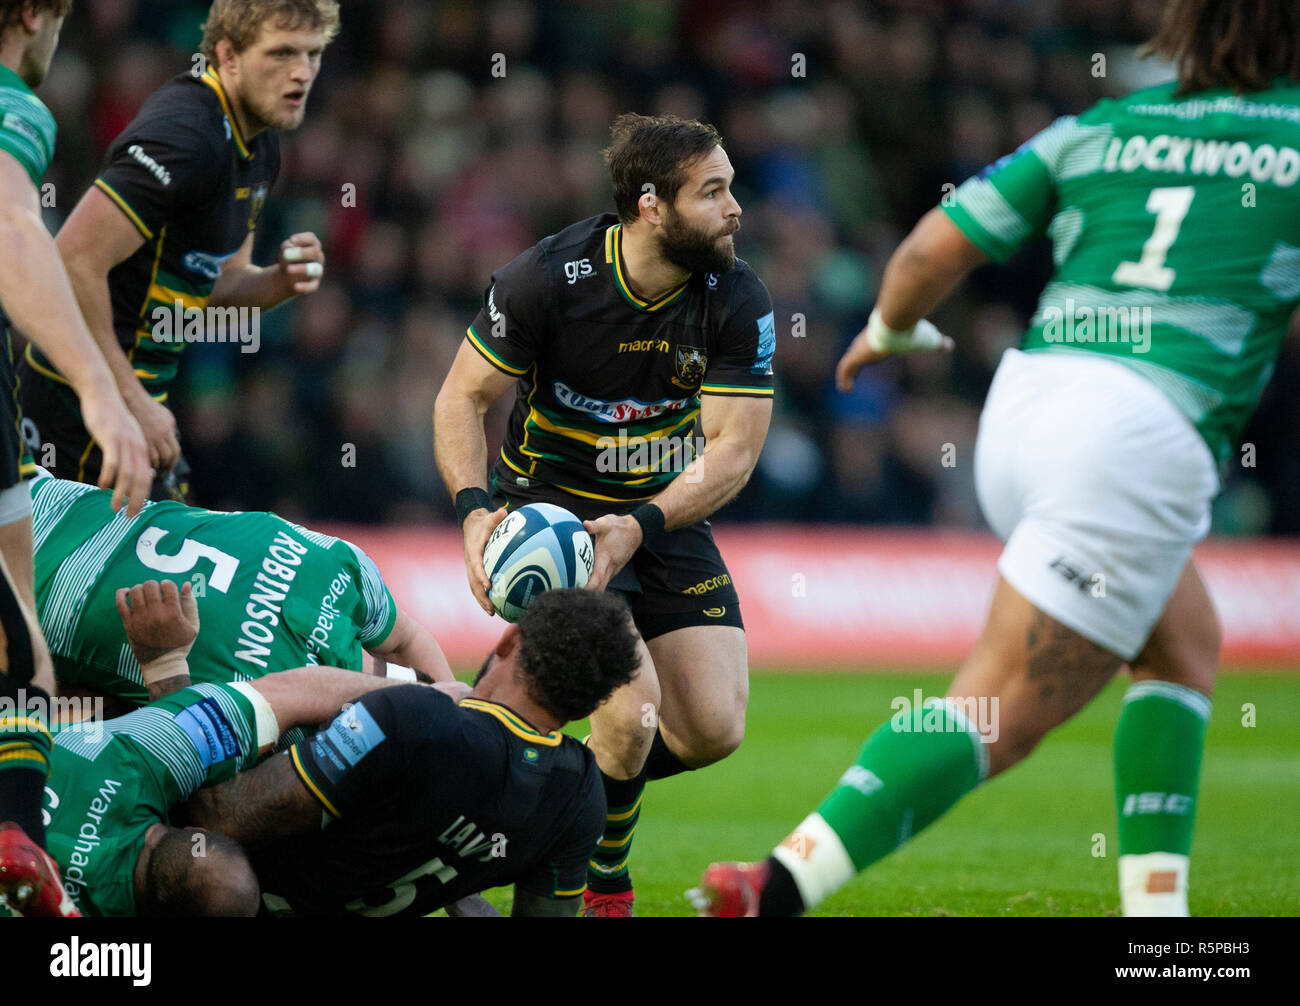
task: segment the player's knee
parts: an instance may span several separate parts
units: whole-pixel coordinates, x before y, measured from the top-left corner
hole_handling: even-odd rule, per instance
[[[693,768],[699,768],[720,761],[735,752],[743,742],[745,731],[745,710],[742,704],[728,716],[715,716],[697,724],[683,740],[687,749],[682,760]]]

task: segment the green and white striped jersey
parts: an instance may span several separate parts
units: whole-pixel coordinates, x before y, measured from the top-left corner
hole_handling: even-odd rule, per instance
[[[976,246],[1000,262],[1026,242],[1044,234],[1053,241],[1054,276],[1043,292],[1022,346],[1026,351],[1082,351],[1105,354],[1154,382],[1190,420],[1222,464],[1230,455],[1267,382],[1300,293],[1300,86],[1288,84],[1239,96],[1221,89],[1176,98],[1172,82],[1100,103],[1077,117],[1063,118],[956,190],[941,207]]]
[[[245,681],[277,671],[315,664],[361,670],[363,647],[375,648],[387,638],[396,620],[396,606],[373,561],[350,542],[301,528],[271,513],[224,513],[171,502],[148,503],[135,519],[111,510],[111,491],[46,476],[32,481],[37,609],[60,681],[98,689],[139,704],[147,701],[147,691],[115,607],[115,591],[152,579],[192,583],[200,616],[200,631],[187,660],[194,683]]]
[[[180,690],[147,707],[107,722],[64,728],[55,738],[46,793],[47,847],[60,866],[66,891],[84,914],[92,916],[135,915],[134,868],[150,826],[168,820],[169,806],[183,800],[203,785],[219,783],[252,766],[258,756],[256,712],[238,686],[204,684]]]
[[[34,186],[40,187],[40,180],[48,168],[54,153],[57,129],[53,116],[22,78],[8,67],[0,66],[0,149],[14,157],[28,174]]]

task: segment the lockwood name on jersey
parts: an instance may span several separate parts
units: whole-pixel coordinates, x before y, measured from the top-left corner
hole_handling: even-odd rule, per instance
[[[268,664],[264,658],[270,654],[270,644],[275,639],[274,628],[279,625],[281,608],[308,547],[281,530],[273,540],[254,580],[254,588],[244,609],[248,617],[241,625],[238,644],[245,648],[236,650],[235,657],[266,669]]]
[[[50,974],[54,977],[131,977],[133,986],[142,987],[151,984],[151,943],[81,943],[78,937],[72,936],[69,943],[56,943],[51,946]]]
[[[1107,147],[1102,167],[1105,172],[1131,172],[1138,169],[1179,174],[1214,176],[1221,170],[1225,176],[1235,178],[1248,174],[1255,183],[1271,182],[1280,187],[1291,187],[1300,177],[1300,150],[1263,144],[1254,147],[1243,141],[1201,140],[1161,134],[1150,138],[1140,135],[1113,138]]]
[[[260,307],[186,307],[179,298],[169,307],[160,305],[151,312],[151,334],[155,343],[239,343],[241,353],[256,353],[260,348]]]

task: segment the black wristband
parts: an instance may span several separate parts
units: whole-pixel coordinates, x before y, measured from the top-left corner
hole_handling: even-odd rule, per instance
[[[648,543],[665,530],[665,517],[662,510],[656,505],[652,503],[646,503],[636,507],[629,515],[640,525],[643,536],[643,544]]]
[[[484,489],[477,487],[469,487],[458,492],[455,498],[455,504],[459,525],[463,526],[465,520],[471,512],[481,508],[491,510],[491,503],[489,495]]]

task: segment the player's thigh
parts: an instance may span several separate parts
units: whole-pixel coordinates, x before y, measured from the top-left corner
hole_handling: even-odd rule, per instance
[[[1134,680],[1162,680],[1192,688],[1208,696],[1212,695],[1217,673],[1221,640],[1221,626],[1211,599],[1194,562],[1189,560],[1183,569],[1179,582],[1141,652],[1130,664]]]
[[[1000,576],[986,625],[947,693],[968,708],[988,709],[990,729],[985,737],[989,753],[989,776],[996,775],[1026,756],[1047,732],[1069,719],[1093,698],[1123,664],[1123,658],[1041,611]]]
[[[661,699],[660,685],[654,660],[644,641],[637,639],[639,662],[636,678],[617,690],[590,716],[591,736],[588,743],[602,772],[615,779],[628,779],[639,773],[649,752],[654,736]]]
[[[715,762],[733,752],[743,740],[749,690],[746,636],[742,628],[723,625],[699,625],[682,628],[651,639],[648,644],[658,670],[661,693],[660,728],[673,751],[688,764],[699,765]]]

